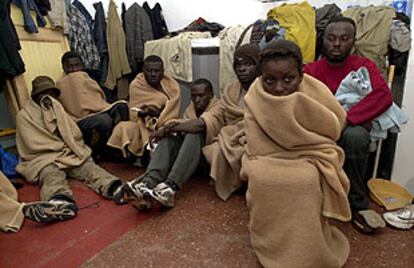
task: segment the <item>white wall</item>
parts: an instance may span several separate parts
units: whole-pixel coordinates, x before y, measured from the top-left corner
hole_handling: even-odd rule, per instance
[[[257,0],[208,0],[204,1],[198,0],[147,0],[151,8],[158,2],[162,6],[164,16],[168,27],[170,31],[180,30],[199,17],[203,17],[207,21],[219,23],[226,27],[240,24],[244,25],[248,25],[254,22],[258,19],[265,19],[267,11],[273,7],[286,3],[303,2],[300,0],[289,0],[280,2],[268,3],[262,3]],[[381,4],[390,0],[326,0],[310,0],[309,2],[312,6],[319,7],[329,3],[336,3],[342,10],[349,6],[358,4],[362,6],[370,4]],[[146,1],[140,0],[114,0],[118,7],[118,11],[121,12],[121,3],[124,2],[127,8],[136,2],[141,6]],[[99,1],[81,0],[93,17],[94,12],[93,3]],[[106,11],[108,6],[109,0],[101,0]]]
[[[413,51],[414,45],[414,39],[412,36],[412,41],[410,54],[408,62],[408,66],[404,90],[403,103],[403,110],[408,116],[410,121],[402,130],[398,138],[393,170],[392,180],[403,185],[414,195],[414,125],[413,123],[414,117],[414,55]],[[414,23],[411,21],[411,29],[413,29]]]

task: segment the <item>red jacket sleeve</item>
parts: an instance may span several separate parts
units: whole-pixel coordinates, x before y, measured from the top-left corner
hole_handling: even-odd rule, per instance
[[[349,122],[354,125],[360,124],[367,121],[373,120],[387,110],[392,104],[392,94],[386,82],[383,78],[381,74],[376,66],[373,62],[367,61],[364,65],[368,70],[370,77],[372,89],[371,93],[370,93],[358,103],[355,105],[348,111],[347,116]]]

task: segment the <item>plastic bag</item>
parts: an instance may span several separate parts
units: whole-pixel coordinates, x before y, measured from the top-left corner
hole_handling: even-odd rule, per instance
[[[2,146],[0,144],[0,159],[1,169],[5,176],[9,178],[12,178],[17,176],[18,174],[16,170],[16,167],[19,162],[18,157],[11,153],[4,150]]]

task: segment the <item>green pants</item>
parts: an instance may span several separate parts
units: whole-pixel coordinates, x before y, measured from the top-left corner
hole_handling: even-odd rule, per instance
[[[147,170],[141,178],[151,189],[159,183],[166,181],[173,182],[180,190],[183,184],[187,181],[197,168],[201,157],[201,150],[205,142],[203,133],[189,133],[183,136],[182,135],[174,136],[169,136],[161,140],[152,156]]]
[[[39,174],[39,181],[41,188],[41,200],[47,201],[56,196],[65,196],[72,200],[73,200],[73,195],[68,182],[67,177],[70,177],[80,181],[87,185],[90,189],[107,198],[110,198],[111,194],[109,190],[113,183],[118,183],[119,179],[113,175],[112,175],[94,163],[91,157],[80,166],[66,169],[61,169],[55,164],[51,164],[42,169]]]

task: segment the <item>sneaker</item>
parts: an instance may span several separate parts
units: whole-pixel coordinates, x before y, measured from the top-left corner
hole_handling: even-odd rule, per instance
[[[158,184],[151,192],[151,197],[157,201],[164,206],[170,208],[174,207],[175,192],[170,186],[163,182],[163,183]]]
[[[125,189],[124,183],[123,183],[119,185],[113,193],[112,196],[112,198],[117,205],[119,205],[126,204],[127,202],[126,198],[125,200],[125,196],[124,187]]]
[[[125,199],[126,200],[130,202],[135,208],[142,211],[143,210],[147,210],[151,208],[150,193],[152,190],[143,182],[137,182],[134,180],[124,184],[123,188]]]
[[[369,210],[365,210],[357,211],[353,212],[352,221],[353,226],[360,232],[367,235],[373,234],[379,228],[384,228],[386,225],[384,221],[379,214],[372,210],[368,209]]]
[[[412,228],[414,225],[414,205],[409,205],[411,206],[394,211],[384,213],[383,216],[384,220],[390,225],[396,228],[407,230]]]
[[[24,216],[34,221],[42,223],[51,223],[57,221],[62,221],[71,219],[75,217],[77,213],[77,205],[73,203],[65,201],[57,200],[47,201],[34,202],[25,204],[23,208],[23,212]]]

